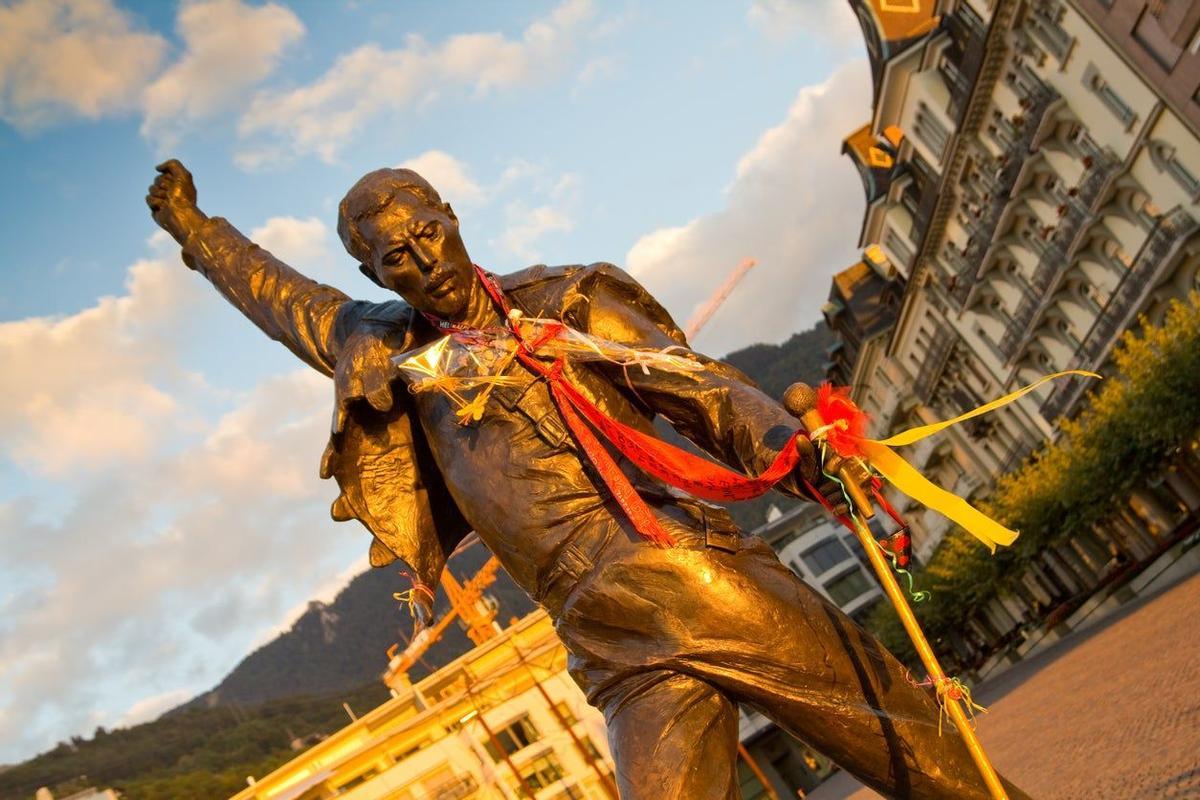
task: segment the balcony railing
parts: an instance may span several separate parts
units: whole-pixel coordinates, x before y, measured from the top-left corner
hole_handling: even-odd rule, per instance
[[[1104,152],[1099,155],[1099,163],[1093,163],[1075,195],[1068,200],[1064,214],[1046,246],[1041,249],[1038,264],[1034,271],[1029,287],[1003,336],[999,346],[1006,359],[1011,359],[1024,348],[1034,333],[1035,323],[1050,304],[1052,297],[1051,289],[1069,266],[1079,237],[1086,226],[1095,216],[1093,207],[1110,176],[1120,167],[1120,160],[1110,153]]]
[[[467,774],[439,784],[429,790],[426,796],[431,800],[465,800],[477,792],[480,787],[478,781],[473,775]]]
[[[975,275],[992,243],[1001,218],[1011,199],[1012,189],[1024,163],[1030,154],[1036,134],[1046,113],[1058,97],[1058,93],[1048,85],[1039,83],[1037,87],[1029,96],[1029,104],[1011,150],[996,176],[990,205],[980,217],[980,223],[975,230],[965,252],[965,269],[957,274],[951,296],[960,308],[964,305],[974,284]]]
[[[1096,369],[1101,366],[1104,356],[1115,337],[1130,326],[1143,296],[1150,288],[1176,246],[1200,229],[1200,223],[1187,211],[1177,209],[1160,219],[1144,243],[1133,263],[1088,332],[1069,365],[1073,369]],[[1041,415],[1049,421],[1069,411],[1079,398],[1086,383],[1084,379],[1074,377],[1061,383],[1041,407]]]
[[[914,385],[914,393],[922,403],[928,404],[939,379],[951,355],[958,338],[956,332],[947,325],[939,328],[919,372]]]
[[[1154,229],[1147,238],[1133,264],[1120,283],[1082,343],[1079,356],[1089,364],[1093,364],[1107,344],[1119,331],[1124,329],[1136,302],[1175,245],[1197,229],[1197,222],[1186,210],[1178,209],[1159,220]]]
[[[1019,441],[1011,448],[999,470],[998,475],[1005,475],[1010,474],[1016,470],[1033,451],[1033,445],[1024,441]]]
[[[944,73],[950,93],[949,113],[961,129],[961,122],[973,88],[978,81],[986,53],[987,28],[968,6],[964,4],[947,20],[947,25],[956,44],[955,50],[960,56],[953,68]]]

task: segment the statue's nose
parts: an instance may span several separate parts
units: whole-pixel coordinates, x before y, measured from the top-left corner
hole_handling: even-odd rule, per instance
[[[437,264],[437,258],[427,249],[425,245],[418,241],[414,241],[411,246],[411,250],[415,259],[423,270],[428,272],[434,268]]]

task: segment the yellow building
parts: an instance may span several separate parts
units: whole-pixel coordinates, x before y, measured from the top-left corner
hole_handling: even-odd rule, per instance
[[[335,797],[351,800],[480,800],[502,799],[557,800],[616,797],[603,717],[592,708],[566,672],[566,655],[545,612],[537,611],[415,685],[391,677],[392,698],[236,795],[234,800],[314,800]]]

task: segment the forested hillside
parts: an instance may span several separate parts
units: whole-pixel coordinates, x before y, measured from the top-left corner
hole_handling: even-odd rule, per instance
[[[325,697],[300,697],[278,700],[252,708],[231,705],[175,712],[150,723],[109,731],[99,727],[91,738],[76,737],[29,761],[0,772],[0,799],[9,800],[32,798],[39,787],[48,786],[59,797],[89,786],[117,788],[126,800],[205,800],[227,797],[244,787],[248,775],[263,776],[296,755],[292,741],[301,746],[344,726],[349,721],[342,702],[361,713],[382,703],[389,694],[382,682],[375,680],[356,689]]]
[[[187,704],[184,708],[232,703],[246,705],[280,697],[326,694],[345,690],[380,677],[387,664],[386,650],[395,642],[403,647],[412,631],[412,620],[407,611],[391,596],[410,587],[410,581],[399,573],[404,569],[398,562],[390,567],[368,570],[352,580],[330,604],[313,602],[291,629],[247,656],[218,686]],[[471,648],[471,643],[462,630],[452,625],[410,674],[415,681]],[[501,623],[514,616],[523,616],[533,609],[532,603],[501,569],[493,586],[487,591],[499,602]],[[464,550],[453,558],[448,568],[461,580],[475,573],[491,555],[480,543]],[[439,615],[450,606],[443,590],[439,589],[434,608]]]

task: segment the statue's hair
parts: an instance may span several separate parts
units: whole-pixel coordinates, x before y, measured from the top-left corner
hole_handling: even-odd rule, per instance
[[[383,210],[401,192],[405,192],[432,206],[442,206],[442,200],[432,185],[415,171],[408,169],[385,168],[370,172],[357,181],[340,202],[337,229],[346,251],[360,263],[370,265],[371,253],[359,230],[359,223]]]

